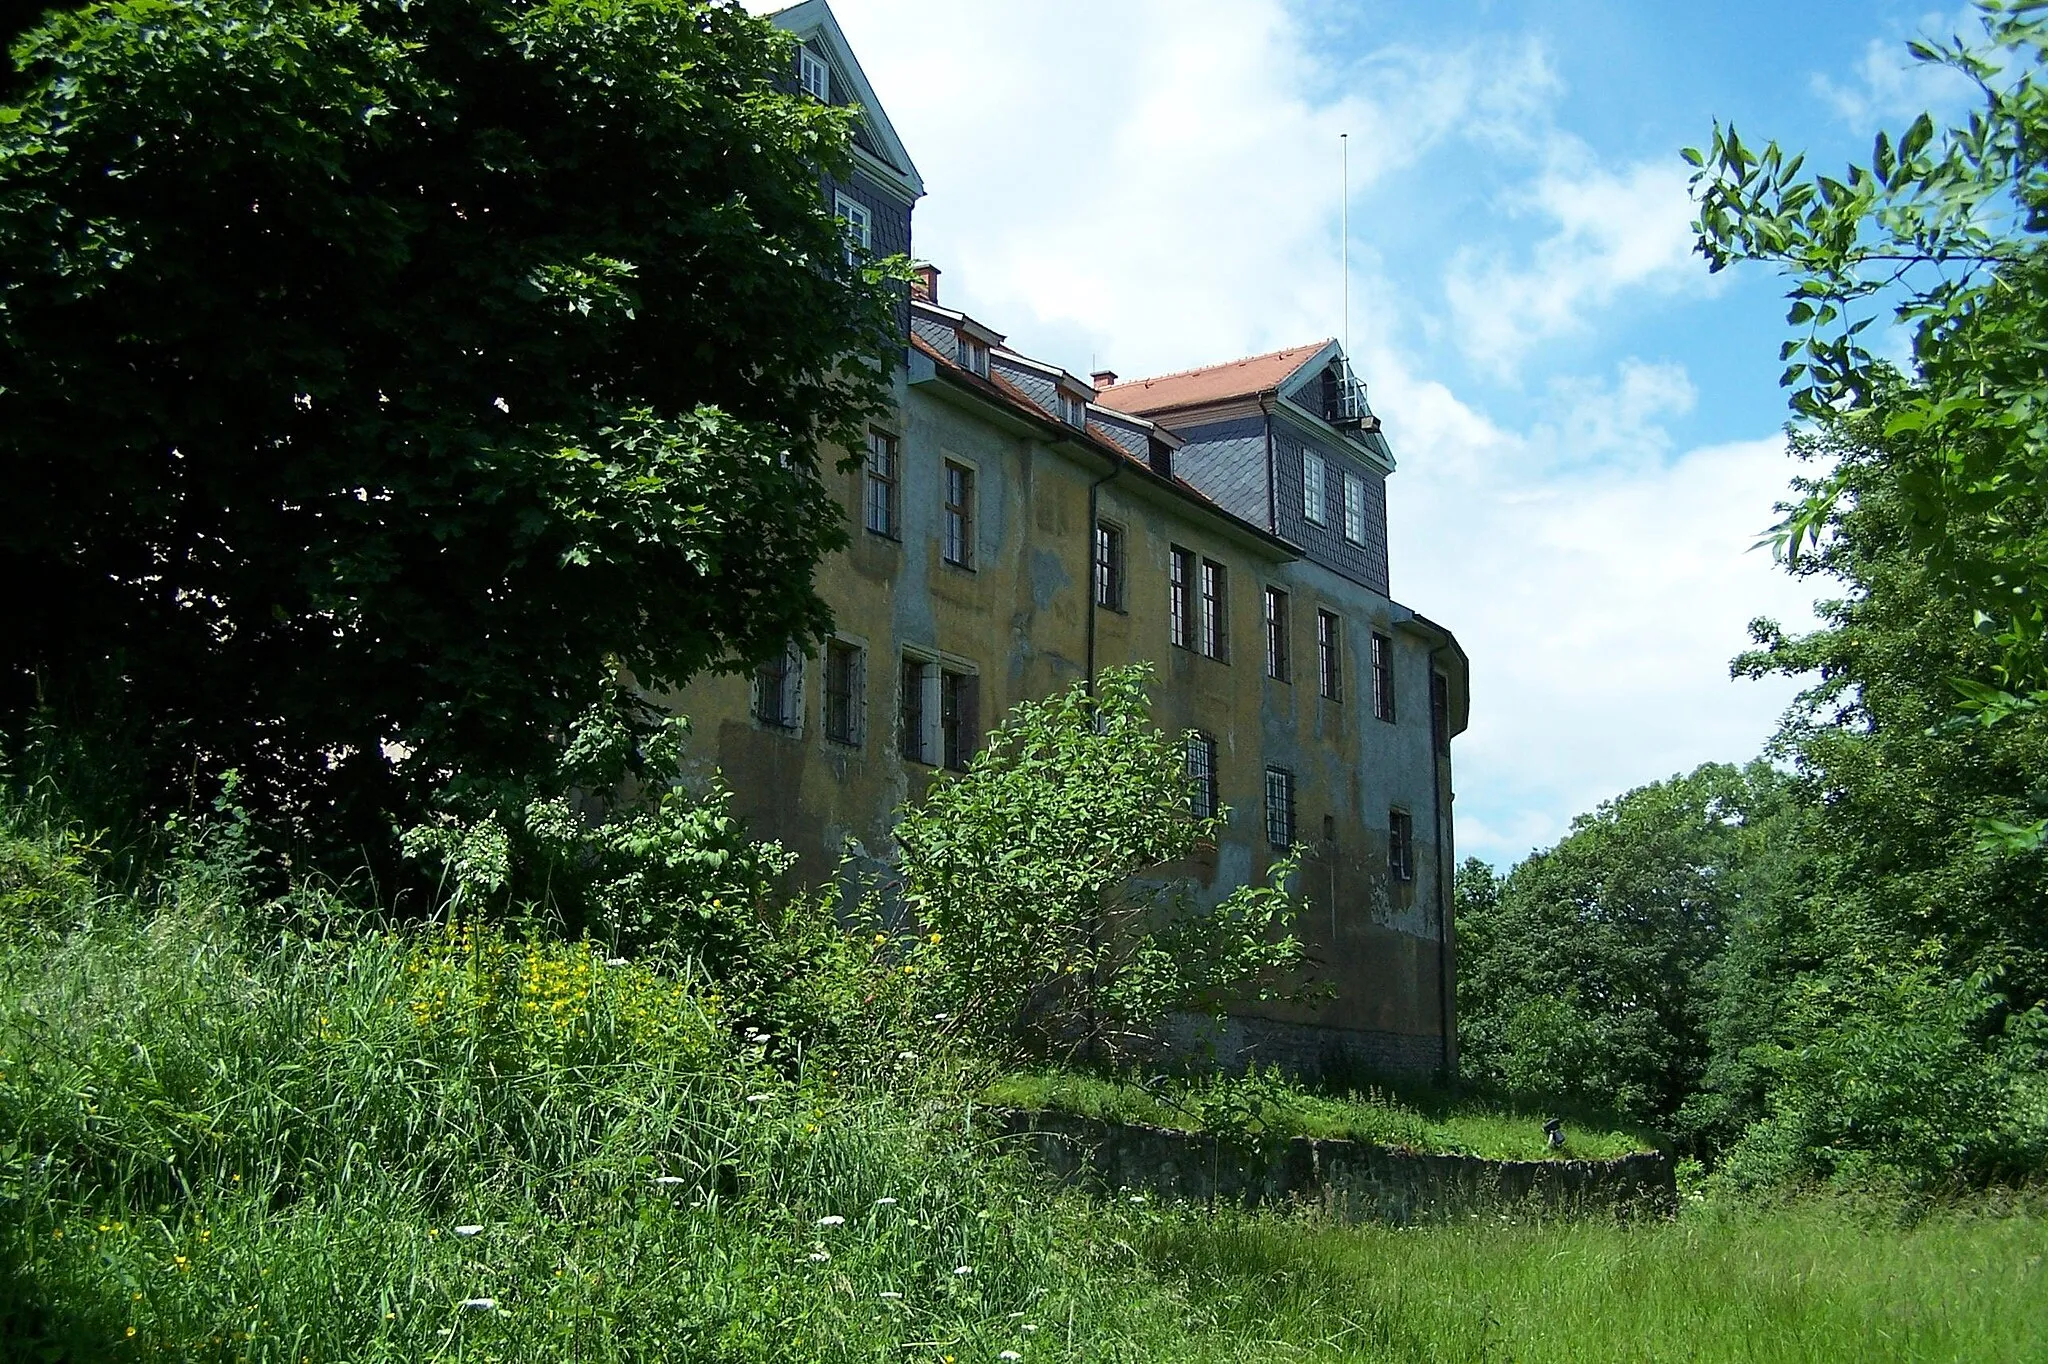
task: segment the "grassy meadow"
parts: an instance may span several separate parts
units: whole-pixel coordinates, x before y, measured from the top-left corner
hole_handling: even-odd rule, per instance
[[[729,1022],[713,987],[538,932],[443,924],[295,930],[285,925],[346,922],[334,903],[252,904],[230,869],[178,865],[140,892],[106,885],[73,839],[15,813],[0,842],[0,1359],[33,1361],[768,1360],[1015,1361],[2028,1359],[2048,1356],[2048,1221],[2021,1211],[1944,1210],[1909,1221],[1824,1200],[1761,1209],[1697,1200],[1674,1222],[1541,1224],[1496,1218],[1406,1229],[1330,1227],[1301,1216],[1158,1206],[1137,1196],[1095,1201],[1046,1188],[971,1121],[974,1103],[919,1061],[855,1077]]]
[[[1219,1106],[1241,1122],[1247,1115],[1275,1135],[1346,1139],[1423,1152],[1470,1155],[1494,1160],[1607,1159],[1658,1149],[1654,1134],[1598,1119],[1566,1121],[1564,1147],[1550,1149],[1543,1127],[1546,1115],[1416,1085],[1383,1084],[1323,1093],[1261,1074],[1251,1086],[1232,1080],[1165,1080],[1149,1082],[1063,1070],[1019,1072],[996,1080],[983,1095],[992,1104],[1031,1110],[1056,1110],[1109,1120],[1192,1131],[1217,1125],[1212,1115]]]

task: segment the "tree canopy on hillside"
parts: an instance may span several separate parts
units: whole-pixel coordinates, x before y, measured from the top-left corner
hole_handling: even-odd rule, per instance
[[[850,263],[819,176],[847,165],[854,116],[795,91],[791,39],[734,6],[655,0],[439,0],[435,3],[123,0],[54,11],[16,41],[0,119],[0,577],[14,585],[0,642],[0,721],[16,730],[36,712],[137,761],[136,790],[164,789],[176,774],[240,770],[239,798],[313,842],[346,849],[382,838],[436,786],[542,771],[569,721],[600,699],[621,668],[650,686],[748,662],[828,624],[811,573],[843,534],[816,465],[821,442],[851,445],[887,393],[875,357],[891,345],[895,294],[881,263]]]

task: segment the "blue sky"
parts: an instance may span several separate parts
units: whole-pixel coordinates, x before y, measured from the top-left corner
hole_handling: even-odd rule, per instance
[[[1731,682],[1726,667],[1755,615],[1805,624],[1810,595],[1749,549],[1794,470],[1782,447],[1780,284],[1765,272],[1710,278],[1692,248],[1681,146],[1703,144],[1716,117],[1839,166],[1924,107],[1955,111],[1964,92],[1910,64],[1905,38],[1974,24],[1966,12],[1891,2],[1687,5],[1584,0],[1453,3],[1365,0],[833,0],[834,9],[930,189],[916,216],[916,252],[942,267],[945,301],[973,312],[1024,349],[1081,372],[1101,365],[1135,378],[1339,333],[1341,321],[1339,133],[1351,134],[1351,351],[1401,462],[1389,490],[1395,597],[1456,629],[1473,661],[1474,720],[1456,749],[1459,850],[1504,863],[1553,840],[1597,801],[1704,761],[1753,757],[1793,692],[1790,682]]]

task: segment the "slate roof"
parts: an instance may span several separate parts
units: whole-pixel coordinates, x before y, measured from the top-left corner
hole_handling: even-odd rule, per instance
[[[1276,391],[1289,377],[1332,342],[1325,340],[1229,362],[1119,384],[1102,390],[1098,400],[1105,406],[1137,414],[1147,414],[1259,396]]]
[[[912,332],[910,346],[930,359],[938,371],[950,380],[1046,427],[1118,461],[1121,465],[1166,486],[1205,511],[1232,524],[1292,558],[1298,551],[1270,531],[1236,514],[1179,476],[1161,474],[1146,460],[1117,440],[1108,426],[1099,421],[1091,421],[1084,432],[1050,416],[1021,389],[997,373],[985,378],[960,365],[956,357],[931,344],[925,337]]]

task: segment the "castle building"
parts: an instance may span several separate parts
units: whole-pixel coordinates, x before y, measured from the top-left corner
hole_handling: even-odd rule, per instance
[[[871,429],[859,468],[836,479],[854,541],[824,568],[818,588],[835,613],[834,635],[810,655],[794,649],[750,678],[703,677],[672,700],[695,724],[697,759],[720,768],[754,830],[797,851],[806,875],[822,880],[847,850],[886,860],[895,809],[970,762],[982,735],[1011,706],[1133,660],[1152,664],[1155,720],[1189,733],[1188,768],[1196,808],[1228,809],[1225,832],[1189,871],[1211,901],[1256,877],[1283,851],[1299,851],[1308,913],[1298,928],[1325,999],[1244,1005],[1215,1041],[1224,1060],[1269,1059],[1295,1068],[1456,1069],[1451,743],[1468,716],[1467,660],[1451,633],[1390,597],[1385,487],[1395,459],[1338,342],[1327,340],[1154,378],[1082,377],[1011,347],[991,325],[943,303],[938,270],[926,266],[909,302],[892,419]],[[882,254],[909,250],[911,210],[923,186],[823,0],[807,0],[774,16],[802,39],[797,80],[812,95],[862,107],[855,177],[826,185],[855,245]]]

